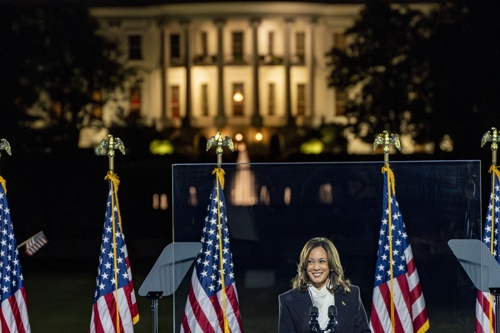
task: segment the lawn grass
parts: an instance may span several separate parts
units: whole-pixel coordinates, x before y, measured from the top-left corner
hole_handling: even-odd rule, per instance
[[[27,293],[29,318],[32,332],[47,333],[88,332],[91,316],[91,311],[95,286],[95,274],[85,273],[72,270],[68,271],[56,271],[34,270],[27,269],[23,274]],[[137,333],[144,333],[152,331],[151,301],[139,296],[137,292],[144,279],[141,275],[134,275],[134,284],[139,310],[140,319],[133,329]],[[171,296],[159,299],[158,314],[158,326],[160,332],[172,332],[172,301]]]

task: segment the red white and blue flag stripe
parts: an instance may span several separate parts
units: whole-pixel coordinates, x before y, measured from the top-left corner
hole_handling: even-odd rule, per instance
[[[499,250],[498,234],[500,210],[500,191],[499,172],[496,166],[492,166],[490,169],[492,186],[489,200],[488,211],[483,229],[482,240],[494,257],[496,261],[500,263]],[[475,333],[491,333],[496,332],[495,325],[495,304],[494,297],[489,293],[487,293],[477,290],[476,307]]]
[[[244,332],[240,312],[234,276],[232,256],[230,248],[229,234],[227,226],[227,221],[224,192],[217,177],[212,191],[201,239],[202,247],[195,262],[188,297],[185,308],[185,312],[181,324],[181,333],[206,333],[217,332],[230,333]],[[220,259],[222,261],[222,275]]]
[[[422,333],[428,331],[429,323],[424,298],[411,248],[394,191],[394,180],[392,171],[388,166],[384,168],[384,184],[383,213],[379,239],[379,245],[372,304],[370,324],[373,333]],[[388,185],[388,174],[390,174],[389,179],[390,183]]]
[[[16,241],[14,233],[4,185],[5,183],[4,179],[0,176],[0,261],[0,298],[1,302],[0,321],[0,332],[5,333],[27,333],[31,332],[27,308],[26,294]]]
[[[122,229],[120,218],[117,194],[117,176],[111,173],[107,177],[109,181],[109,191],[101,245],[99,263],[90,328],[89,333],[130,333],[134,331],[133,325],[139,321],[139,314],[132,280],[132,276],[125,239]]]

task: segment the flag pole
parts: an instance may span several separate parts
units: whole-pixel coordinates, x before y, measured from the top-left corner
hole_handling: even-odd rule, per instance
[[[487,142],[491,142],[492,160],[492,165],[490,166],[489,173],[492,173],[491,181],[491,185],[490,204],[492,206],[491,211],[491,230],[490,251],[492,254],[495,252],[494,245],[497,241],[495,238],[495,208],[495,182],[500,180],[500,172],[497,166],[497,154],[499,138],[497,129],[492,126],[491,131],[487,131],[483,136],[481,140],[481,147],[483,147]],[[489,325],[489,331],[493,333],[493,306],[492,308],[493,301],[493,297],[491,292],[489,298],[489,307],[488,311]],[[499,321],[497,318],[496,324],[498,330]],[[497,317],[500,315],[497,312]]]
[[[103,151],[107,150],[107,154],[109,159],[109,171],[104,179],[111,180],[111,187],[112,191],[111,196],[111,208],[112,214],[111,214],[113,234],[113,262],[115,286],[116,308],[116,325],[117,333],[120,333],[120,318],[119,309],[118,274],[117,254],[116,229],[114,207],[116,207],[119,213],[117,195],[119,181],[117,176],[114,172],[114,165],[115,149],[118,149],[121,153],[125,155],[125,147],[123,143],[119,138],[115,138],[111,135],[108,135],[107,138],[102,140],[100,144],[96,149],[97,154],[101,155]],[[121,221],[119,215],[119,222],[121,227]]]
[[[217,163],[217,167],[213,171],[216,175],[216,181],[217,201],[220,197],[219,190],[219,183],[222,190],[224,187],[224,171],[221,167],[222,161],[223,146],[227,146],[234,153],[234,144],[228,135],[223,138],[222,132],[217,132],[215,136],[213,136],[208,140],[206,148],[207,152],[211,147],[212,145],[216,145]],[[223,261],[222,226],[220,208],[220,202],[218,201],[217,209],[218,219],[218,227],[219,253],[220,259],[219,261],[220,265],[219,269],[221,278],[221,286],[222,296],[221,294],[224,326],[224,333],[228,333],[230,332],[227,319],[226,304],[227,297],[225,287]]]
[[[382,169],[382,173],[387,173],[387,192],[388,194],[387,199],[389,242],[389,253],[390,257],[389,261],[390,275],[390,311],[392,331],[395,332],[395,310],[394,301],[393,262],[392,239],[392,219],[391,202],[392,204],[391,186],[392,184],[392,191],[395,195],[395,182],[394,175],[389,164],[389,154],[390,150],[389,146],[392,144],[399,150],[401,150],[401,144],[399,138],[394,134],[390,134],[388,131],[384,130],[381,134],[377,135],[373,144],[373,151],[380,145],[383,145],[384,161],[384,166]]]
[[[19,244],[17,246],[18,249],[25,245],[29,240],[37,236],[43,232],[44,231],[41,231],[35,234],[35,235],[31,237]]]

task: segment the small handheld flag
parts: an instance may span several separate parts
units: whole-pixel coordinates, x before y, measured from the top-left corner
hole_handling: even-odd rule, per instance
[[[29,256],[31,256],[47,243],[48,241],[43,232],[44,231],[40,231],[40,232],[31,237],[27,240],[18,245],[17,248],[19,248],[23,246],[25,246],[25,253]]]

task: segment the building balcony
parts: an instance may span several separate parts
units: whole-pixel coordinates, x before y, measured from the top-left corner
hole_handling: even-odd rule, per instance
[[[305,55],[301,54],[303,55],[296,55],[292,56],[291,60],[291,64],[297,66],[304,66],[305,64]]]
[[[193,65],[200,66],[205,66],[216,65],[217,63],[217,55],[196,55],[193,59]]]
[[[181,66],[185,66],[186,65],[185,58],[183,57],[174,57],[170,59],[170,66],[175,67]]]
[[[259,60],[260,65],[282,65],[283,63],[283,57],[272,55],[268,54],[270,55],[261,55]]]
[[[226,64],[229,65],[237,65],[235,66],[241,65],[239,66],[249,65],[251,62],[251,56],[249,56],[241,54],[233,54],[230,58],[226,60]]]

